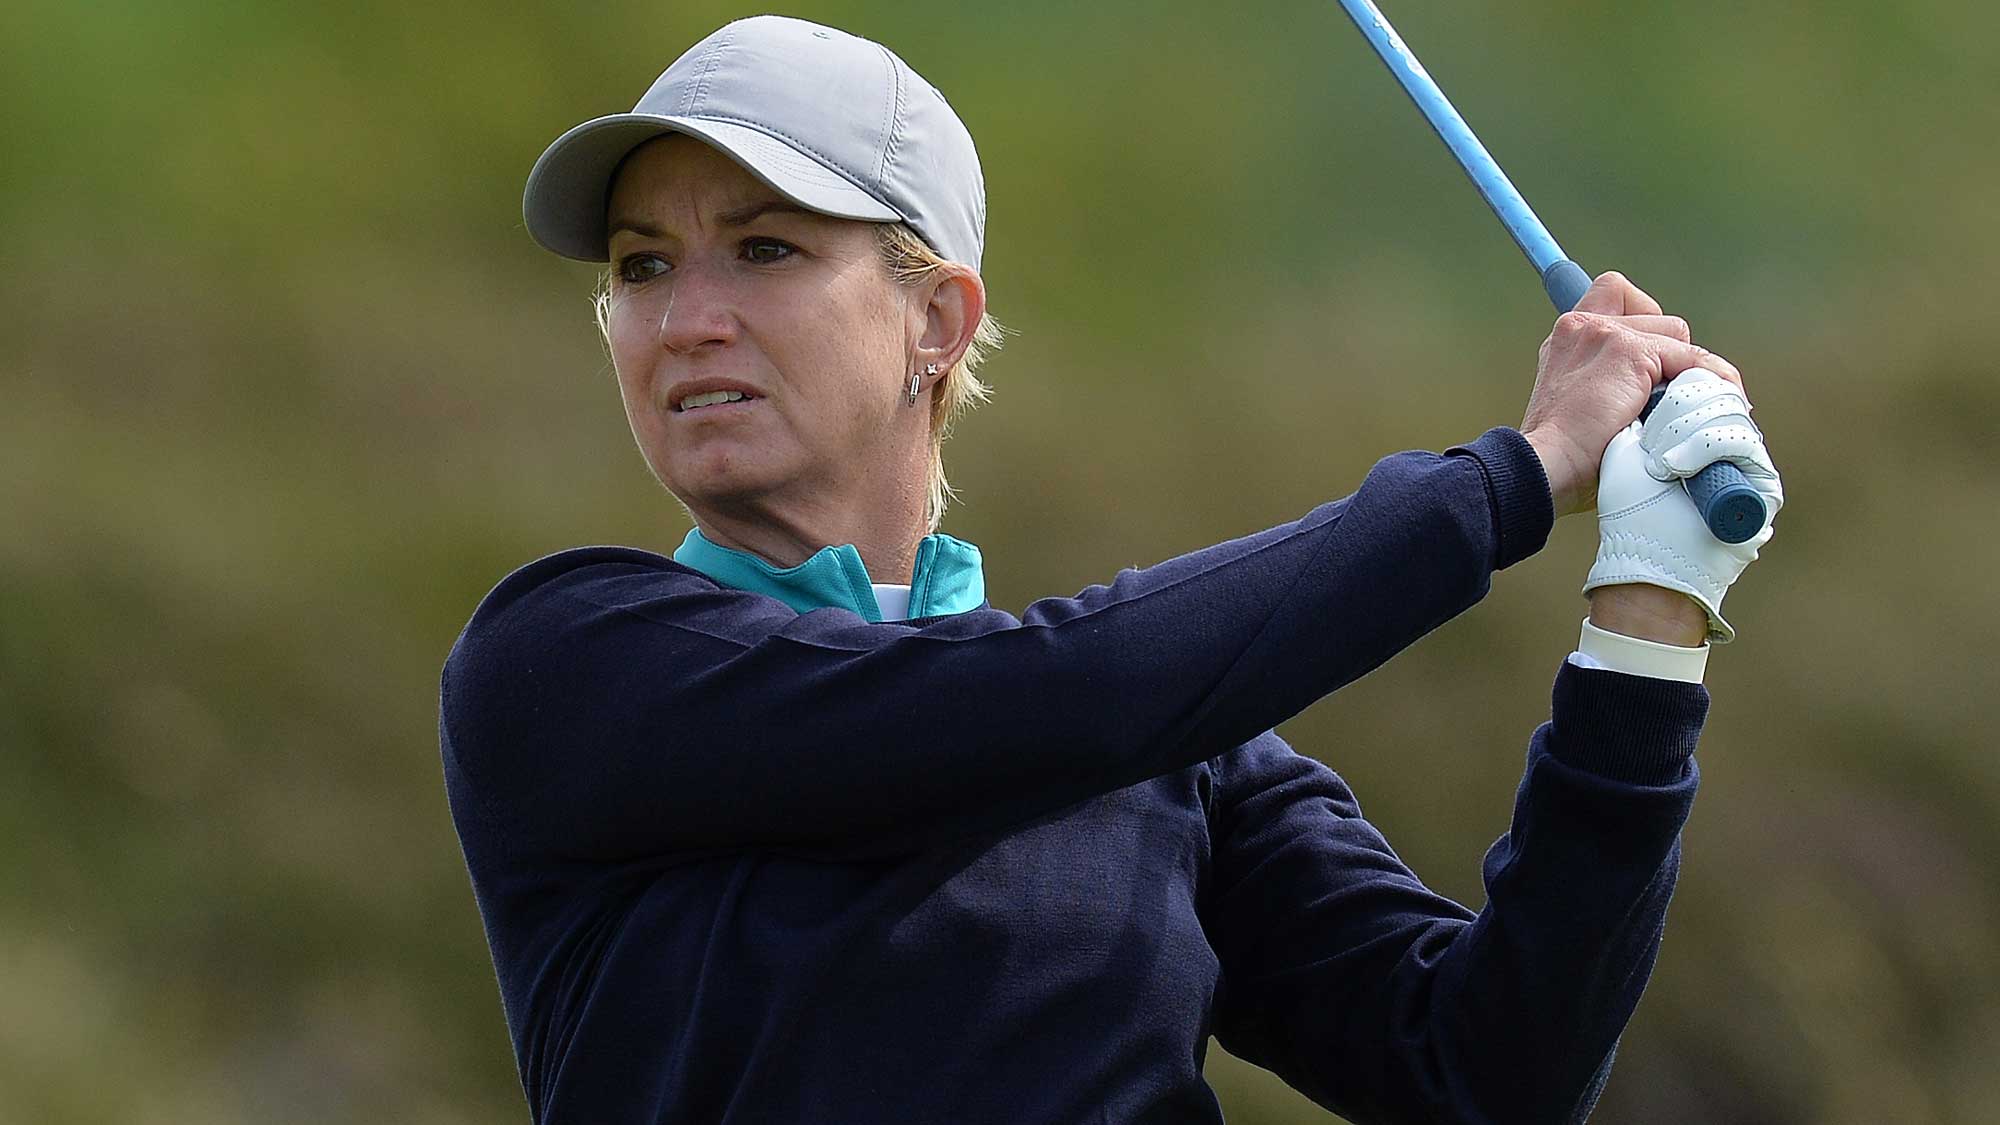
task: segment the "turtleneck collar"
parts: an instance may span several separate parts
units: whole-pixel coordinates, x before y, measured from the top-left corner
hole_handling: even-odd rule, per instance
[[[719,546],[693,528],[672,556],[676,562],[702,573],[721,584],[773,597],[801,613],[828,607],[845,608],[873,623],[883,619],[870,579],[857,549],[851,544],[824,547],[795,567],[779,568],[750,553]],[[961,613],[981,606],[985,601],[982,556],[977,546],[947,535],[931,533],[918,542],[907,616],[912,619]]]

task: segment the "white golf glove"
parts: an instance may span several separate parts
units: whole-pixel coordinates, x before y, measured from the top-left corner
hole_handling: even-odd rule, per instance
[[[1719,612],[1725,592],[1773,534],[1772,522],[1783,503],[1782,483],[1749,412],[1749,402],[1735,385],[1704,369],[1689,369],[1678,376],[1645,423],[1635,421],[1611,440],[1602,459],[1598,495],[1600,547],[1584,586],[1585,593],[1600,586],[1640,582],[1684,592],[1707,610],[1711,642],[1729,643],[1736,633]],[[1713,537],[1681,482],[1719,459],[1733,462],[1765,500],[1767,512],[1766,526],[1753,538],[1732,546]]]

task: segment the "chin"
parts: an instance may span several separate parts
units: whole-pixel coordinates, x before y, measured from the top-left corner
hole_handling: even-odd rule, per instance
[[[738,458],[725,457],[704,457],[699,464],[682,464],[674,466],[675,471],[662,477],[662,481],[674,495],[690,506],[735,507],[754,505],[762,498],[774,493],[784,480],[784,475],[772,466]]]

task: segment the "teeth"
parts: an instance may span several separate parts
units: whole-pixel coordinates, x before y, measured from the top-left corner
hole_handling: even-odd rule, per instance
[[[684,411],[726,402],[741,401],[747,397],[743,392],[732,390],[722,390],[689,396],[682,400],[680,409]]]

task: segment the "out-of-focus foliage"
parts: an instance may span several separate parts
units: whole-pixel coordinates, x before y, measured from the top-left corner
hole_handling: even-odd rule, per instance
[[[0,22],[0,624],[0,1122],[500,1121],[525,1117],[485,946],[442,794],[435,736],[437,668],[480,594],[518,563],[582,542],[672,547],[685,525],[632,450],[587,309],[590,268],[541,253],[520,229],[519,188],[541,146],[577,120],[626,108],[674,54],[742,9],[717,3],[267,5],[10,0]],[[2000,1119],[2000,756],[1994,753],[2000,319],[1989,308],[2000,269],[2000,28],[1990,4],[1456,3],[1389,12],[1575,258],[1630,273],[1746,371],[1791,495],[1776,540],[1729,601],[1742,641],[1715,656],[1703,783],[1660,966],[1625,1040],[1600,1121],[1977,1122]],[[946,526],[986,547],[993,601],[1007,608],[1284,519],[1351,488],[1383,452],[1446,445],[1517,418],[1550,315],[1530,273],[1334,4],[855,3],[789,8],[888,42],[949,94],[980,142],[990,189],[988,289],[1016,336],[990,370],[999,396],[964,425],[949,454],[965,499]],[[1522,747],[1575,630],[1593,529],[1574,519],[1474,611],[1287,727],[1295,743],[1341,769],[1402,853],[1439,888],[1478,904],[1478,856],[1505,826]],[[1274,1079],[1214,1052],[1210,1071],[1234,1122],[1324,1120]]]

